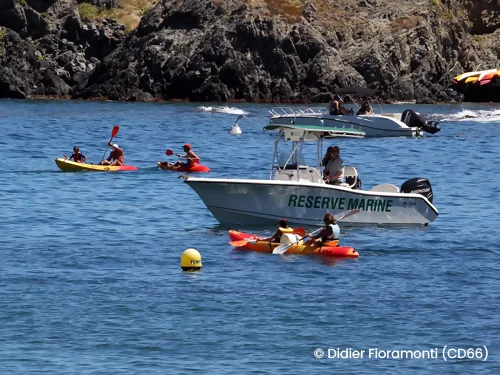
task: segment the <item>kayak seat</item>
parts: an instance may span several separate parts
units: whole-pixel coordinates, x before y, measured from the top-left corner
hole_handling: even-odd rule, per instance
[[[346,183],[350,189],[356,187],[358,180],[358,173],[355,167],[350,166],[346,166],[344,169],[344,174]]]

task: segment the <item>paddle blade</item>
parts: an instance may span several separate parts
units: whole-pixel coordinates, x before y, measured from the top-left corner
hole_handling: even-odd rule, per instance
[[[289,244],[287,245],[281,245],[277,247],[273,250],[272,254],[284,254],[293,244]]]
[[[235,241],[229,242],[230,245],[234,247],[242,247],[246,245],[247,243],[247,241],[245,240],[241,240],[239,241]]]
[[[166,150],[166,155],[169,156],[173,155],[174,154],[172,150],[171,149],[167,149],[169,150]]]
[[[114,137],[118,134],[120,128],[118,127],[120,126],[114,126],[112,130],[111,136]]]

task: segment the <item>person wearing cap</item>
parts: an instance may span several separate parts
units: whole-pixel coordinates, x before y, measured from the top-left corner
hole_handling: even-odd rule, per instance
[[[280,243],[281,238],[283,234],[288,233],[293,233],[294,230],[288,225],[288,221],[285,219],[281,219],[279,222],[279,227],[273,235],[274,236],[262,239],[262,241],[267,241],[275,243]]]
[[[177,154],[178,157],[187,159],[186,163],[179,161],[172,165],[171,168],[174,170],[179,168],[182,166],[190,167],[195,164],[200,162],[199,158],[194,152],[191,148],[191,144],[183,144],[183,149],[186,154],[182,155],[183,154]]]
[[[340,238],[340,228],[338,225],[336,220],[332,214],[328,213],[324,215],[323,223],[325,224],[321,232],[316,235],[308,234],[308,237],[318,245],[324,244],[325,242],[337,240]]]
[[[109,146],[113,148],[107,160],[100,161],[100,165],[121,166],[125,165],[124,158],[124,151],[117,145],[119,144],[112,144],[109,141],[108,146]]]
[[[82,154],[78,146],[74,146],[73,150],[73,154],[68,158],[66,154],[63,154],[63,155],[66,160],[71,160],[72,158],[75,162],[80,163],[85,163],[87,159],[87,157]]]
[[[325,177],[324,179],[327,184],[339,185],[343,183],[345,166],[343,161],[340,157],[340,150],[338,146],[334,146],[331,151],[329,160],[325,168],[325,172],[324,173]]]
[[[333,98],[330,103],[330,115],[346,115],[350,114],[350,112],[340,104],[343,103],[343,102],[340,96],[338,94],[333,97]]]

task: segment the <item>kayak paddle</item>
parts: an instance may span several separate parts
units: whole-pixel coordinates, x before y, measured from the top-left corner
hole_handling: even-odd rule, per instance
[[[114,126],[112,130],[110,141],[107,143],[111,143],[112,139],[118,134],[119,130],[119,126]],[[107,150],[109,146],[108,144],[101,160],[101,162],[102,162],[106,154]]]
[[[242,240],[229,242],[230,245],[234,247],[244,247],[247,243],[251,243],[254,244],[258,241],[262,241],[261,237],[260,239],[256,239]],[[294,235],[295,234],[304,236],[303,235],[305,234],[305,228],[297,228],[293,230]]]
[[[309,236],[305,236],[300,239],[294,243],[281,245],[275,248],[272,253],[275,254],[283,254],[292,246],[298,243],[303,240]],[[340,218],[336,219],[336,221],[339,221],[345,218],[353,215],[361,211],[357,209],[349,212],[340,217]],[[320,232],[323,228],[319,228],[319,229],[311,233],[313,236]]]
[[[171,149],[167,149],[169,150],[165,150],[167,151],[165,152],[167,156],[170,156],[174,154],[172,150]]]

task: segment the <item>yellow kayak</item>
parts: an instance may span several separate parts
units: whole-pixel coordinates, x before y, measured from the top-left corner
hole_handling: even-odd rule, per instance
[[[130,171],[137,170],[136,166],[110,166],[89,164],[79,163],[73,161],[67,160],[60,158],[56,158],[55,162],[60,169],[66,172],[89,171],[107,172],[116,171]]]

